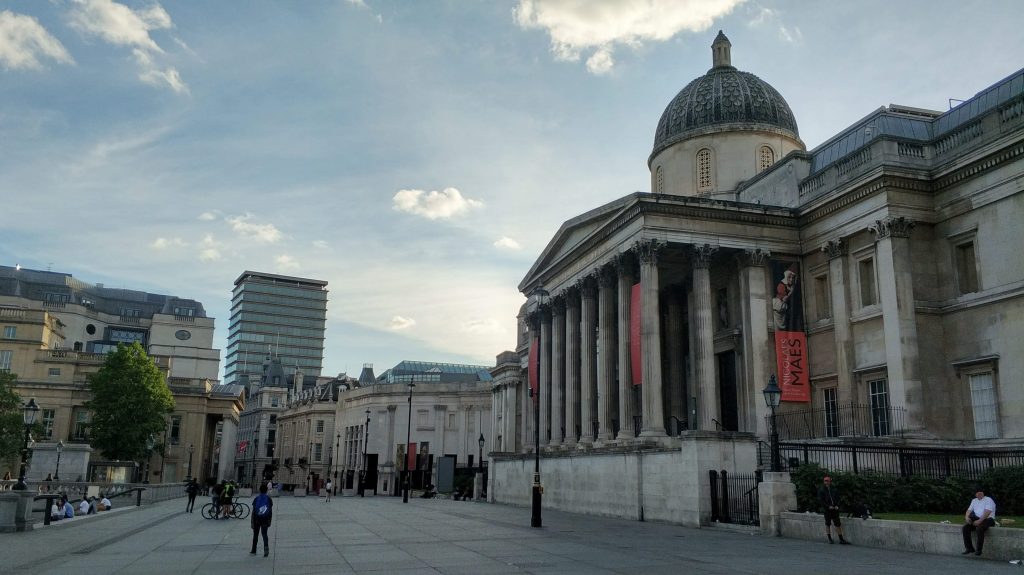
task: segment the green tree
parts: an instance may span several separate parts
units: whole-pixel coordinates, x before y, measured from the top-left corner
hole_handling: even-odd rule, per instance
[[[7,372],[0,372],[0,461],[11,462],[20,457],[20,452],[24,444],[24,430],[21,398],[14,389],[18,378],[15,374]]]
[[[90,444],[110,460],[142,460],[146,453],[146,441],[150,434],[157,436],[164,430],[166,418],[174,409],[175,403],[162,373],[138,342],[129,345],[119,344],[116,351],[109,353],[101,369],[87,379],[92,398],[85,404],[93,415],[89,428]]]

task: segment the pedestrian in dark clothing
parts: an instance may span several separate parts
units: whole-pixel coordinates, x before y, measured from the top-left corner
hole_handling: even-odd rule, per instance
[[[267,485],[261,485],[260,490],[260,494],[254,498],[252,505],[251,526],[253,530],[253,536],[250,554],[255,555],[257,551],[257,545],[260,532],[262,534],[264,557],[269,556],[268,530],[271,524],[273,501],[267,493]]]
[[[188,502],[186,508],[186,513],[193,513],[195,500],[199,492],[199,487],[195,479],[193,477],[186,487],[186,492],[188,496]]]
[[[965,549],[961,554],[968,554],[973,553],[978,556],[982,555],[986,531],[995,524],[995,518],[996,506],[993,500],[985,495],[983,488],[977,487],[975,495],[965,513],[965,524],[962,529],[963,540]],[[977,531],[977,546],[972,545],[971,531]]]
[[[831,477],[825,476],[823,479],[823,484],[818,491],[818,498],[824,510],[825,526],[826,535],[830,544],[834,543],[831,532],[831,527],[834,523],[841,544],[850,544],[844,537],[843,529],[840,518],[840,494],[837,488],[833,486]]]

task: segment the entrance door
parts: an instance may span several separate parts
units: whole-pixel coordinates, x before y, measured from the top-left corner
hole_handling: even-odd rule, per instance
[[[378,454],[366,454],[367,462],[367,471],[366,480],[364,488],[366,491],[372,489],[375,496],[377,494],[378,472]]]
[[[730,431],[738,431],[738,415],[735,355],[733,351],[717,354],[718,364],[719,388],[721,412],[720,422],[723,430]]]

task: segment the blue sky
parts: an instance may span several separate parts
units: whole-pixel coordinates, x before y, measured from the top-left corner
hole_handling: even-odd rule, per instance
[[[515,287],[561,222],[633,191],[650,191],[646,163],[658,118],[674,94],[711,65],[710,44],[719,28],[733,41],[733,64],[772,83],[792,106],[805,144],[812,148],[881,105],[893,103],[945,111],[949,98],[965,99],[1024,65],[1024,5],[1018,2],[839,2],[632,0],[201,2],[188,1],[6,0],[0,8],[0,264],[68,272],[85,281],[198,298],[217,320],[217,347],[225,348],[231,282],[246,269],[325,279],[331,283],[325,373],[357,372],[365,361],[379,372],[403,359],[492,364],[496,354],[515,345],[515,314],[524,300]]]

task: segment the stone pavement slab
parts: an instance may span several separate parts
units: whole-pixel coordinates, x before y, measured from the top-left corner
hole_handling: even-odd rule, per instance
[[[184,500],[164,502],[95,519],[58,524],[31,532],[0,535],[0,573],[25,574],[226,574],[235,573],[283,575],[315,573],[416,575],[561,574],[793,574],[814,573],[904,575],[962,572],[1024,574],[1024,568],[984,559],[931,555],[765,537],[724,529],[690,529],[677,526],[579,515],[544,510],[544,529],[529,528],[530,509],[497,505],[439,500],[412,500],[407,504],[390,497],[339,498],[326,505],[316,498],[276,497],[269,558],[248,555],[252,532],[248,520],[205,520],[198,514],[183,514]]]

